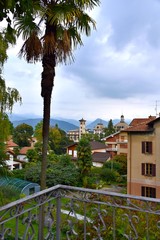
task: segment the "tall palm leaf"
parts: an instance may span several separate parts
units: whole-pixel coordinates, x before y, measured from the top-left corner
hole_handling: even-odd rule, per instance
[[[47,155],[48,138],[49,132],[50,114],[51,96],[54,83],[55,71],[56,64],[74,60],[73,59],[73,51],[78,45],[82,45],[81,33],[90,36],[91,28],[95,28],[95,22],[87,13],[87,11],[92,9],[100,4],[100,0],[43,0],[37,1],[34,9],[34,0],[33,3],[33,11],[28,11],[27,15],[20,18],[17,18],[15,23],[19,36],[21,33],[25,41],[20,51],[20,55],[25,57],[28,62],[35,62],[39,60],[42,60],[43,71],[41,77],[41,95],[44,101],[43,118],[43,143],[42,158],[41,181],[41,189],[45,189],[46,185],[46,177]],[[45,32],[40,30],[45,27]],[[37,18],[40,21],[37,23]]]

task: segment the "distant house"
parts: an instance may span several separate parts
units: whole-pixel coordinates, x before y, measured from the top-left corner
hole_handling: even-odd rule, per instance
[[[103,143],[95,141],[91,141],[90,144],[91,144],[92,160],[93,166],[99,167],[103,166],[104,163],[108,160],[110,160],[110,155],[107,151],[106,153],[106,145]],[[77,159],[77,153],[76,146],[77,148],[77,143],[75,143],[67,147],[67,154],[69,154],[71,156],[72,160],[76,161]]]
[[[103,133],[104,131],[105,125],[104,127],[103,123],[98,123],[94,128],[93,130],[93,134],[95,134],[99,135]]]
[[[15,159],[15,149],[19,148],[17,147],[19,146],[15,143],[14,143],[12,139],[11,139],[7,141],[6,144],[6,165],[7,165],[9,170],[20,169],[22,168],[22,163],[21,161],[17,161],[17,159]]]
[[[108,160],[110,160],[110,154],[107,152],[95,152],[93,153],[92,154],[92,160],[93,166],[98,167],[102,167],[104,163]]]
[[[126,132],[122,130],[120,131],[119,131],[108,136],[103,138],[102,140],[105,142],[107,152],[109,152],[112,158],[116,155],[122,155],[120,154],[127,155],[128,151],[128,136]]]
[[[21,161],[22,162],[28,162],[27,156],[26,155],[28,150],[33,149],[34,149],[32,146],[30,147],[25,147],[21,148],[17,156],[17,159]]]
[[[7,154],[6,163],[7,165],[9,170],[19,169],[23,169],[22,168],[23,163],[28,162],[28,160],[26,156],[27,151],[30,149],[34,149],[33,144],[32,145],[31,147],[24,147],[19,150],[19,146],[16,143],[15,144],[11,138],[10,140],[6,142],[6,156]],[[33,143],[37,141],[34,138],[33,137]],[[19,151],[16,150],[18,149]],[[18,155],[17,153],[18,151]]]

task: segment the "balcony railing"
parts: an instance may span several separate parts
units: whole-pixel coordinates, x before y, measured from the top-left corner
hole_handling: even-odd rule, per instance
[[[61,240],[65,239],[88,240],[128,239],[160,239],[160,200],[115,193],[67,186],[59,185],[48,189],[16,201],[0,208],[0,239],[14,239],[18,240],[21,239],[26,240],[43,239],[50,240],[54,239]]]

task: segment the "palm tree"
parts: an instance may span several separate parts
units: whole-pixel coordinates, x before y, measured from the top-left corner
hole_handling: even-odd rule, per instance
[[[24,40],[24,43],[20,51],[20,56],[23,56],[29,62],[43,61],[42,62],[43,71],[41,77],[41,95],[43,98],[43,141],[42,158],[41,181],[41,189],[46,189],[46,176],[47,154],[50,118],[50,110],[52,90],[54,85],[55,67],[60,63],[66,63],[74,60],[72,53],[75,48],[79,45],[83,45],[81,34],[90,35],[91,27],[95,28],[95,21],[88,15],[87,11],[92,9],[100,4],[100,0],[47,0],[33,1],[29,0],[30,4],[23,16],[16,18],[15,25],[19,36],[21,33]],[[42,32],[43,27],[46,31]]]

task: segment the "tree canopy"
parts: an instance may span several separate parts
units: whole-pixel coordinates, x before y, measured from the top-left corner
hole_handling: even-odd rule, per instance
[[[24,124],[21,124],[14,128],[13,133],[13,141],[19,145],[20,147],[29,146],[31,145],[31,140],[33,133],[33,127],[27,124],[23,123]]]
[[[92,163],[91,146],[89,140],[87,138],[83,137],[84,138],[81,138],[78,144],[76,150],[77,148],[77,164],[80,171],[82,182],[83,180],[83,184],[86,188],[87,182],[87,177],[90,173],[91,171]]]

